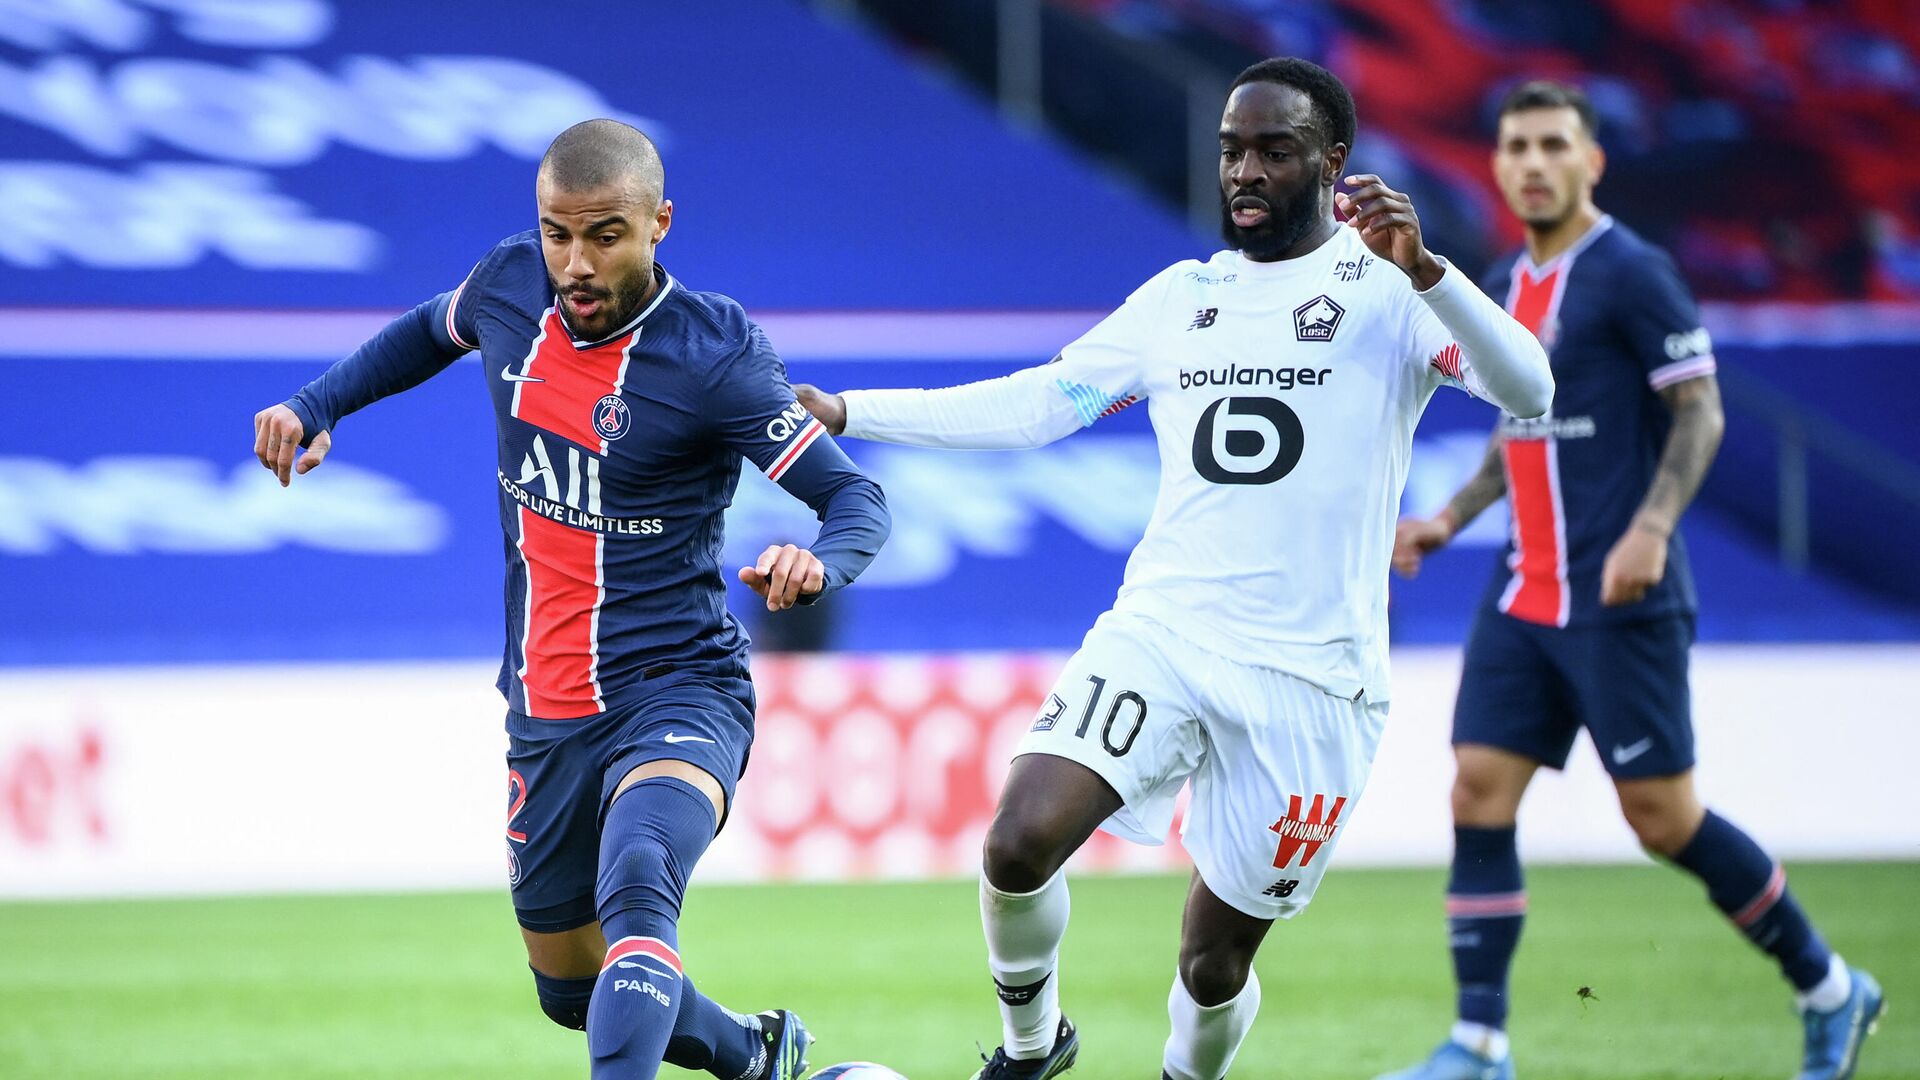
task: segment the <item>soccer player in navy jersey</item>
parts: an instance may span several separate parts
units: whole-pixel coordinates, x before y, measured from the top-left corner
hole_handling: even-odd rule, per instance
[[[1579,728],[1586,728],[1614,782],[1624,816],[1645,848],[1701,879],[1712,902],[1750,939],[1774,958],[1795,990],[1805,1035],[1801,1080],[1838,1080],[1852,1075],[1861,1043],[1885,1006],[1876,982],[1832,953],[1788,890],[1783,869],[1750,836],[1701,804],[1696,793],[1687,663],[1694,632],[1695,593],[1677,524],[1713,459],[1724,429],[1710,340],[1670,257],[1596,209],[1591,195],[1604,167],[1592,105],[1578,88],[1536,81],[1517,88],[1503,103],[1493,164],[1499,187],[1526,229],[1526,247],[1490,275],[1512,314],[1535,332],[1550,353],[1556,389],[1551,412],[1537,421],[1502,420],[1479,471],[1433,519],[1401,522],[1393,561],[1405,576],[1503,494],[1513,509],[1512,539],[1471,631],[1453,726],[1457,770],[1452,796],[1456,843],[1447,898],[1460,1022],[1430,1059],[1393,1080],[1498,1080],[1516,1075],[1505,1032],[1508,972],[1528,905],[1514,839],[1518,806],[1538,767],[1563,767]]]
[[[772,345],[731,298],[689,289],[653,260],[673,218],[658,152],[640,131],[608,119],[572,126],[552,143],[537,173],[538,228],[501,241],[456,288],[414,308],[290,399],[256,415],[256,456],[285,483],[324,461],[338,423],[359,408],[420,383],[474,351],[494,406],[506,564],[506,649],[498,684],[508,702],[507,842],[512,896],[542,1009],[559,1024],[586,1031],[594,1078],[653,1078],[663,1062],[733,1080],[794,1080],[804,1072],[811,1035],[790,1011],[736,1015],[698,993],[680,964],[676,926],[689,873],[725,820],[753,738],[754,696],[747,669],[748,637],[726,609],[720,566],[723,523],[745,457],[818,513],[823,523],[814,547],[772,546],[738,575],[775,611],[815,602],[854,579],[873,558],[890,528],[883,496],[797,403]]]

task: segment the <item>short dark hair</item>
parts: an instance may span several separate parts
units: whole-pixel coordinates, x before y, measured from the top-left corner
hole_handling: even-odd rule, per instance
[[[569,127],[553,140],[542,159],[539,171],[559,190],[571,192],[589,191],[614,184],[635,183],[641,193],[657,203],[663,195],[664,169],[655,145],[642,131],[622,122],[605,118],[585,121]]]
[[[1510,114],[1538,109],[1570,108],[1575,112],[1583,129],[1590,138],[1597,138],[1598,126],[1597,114],[1587,94],[1577,86],[1549,80],[1530,80],[1511,89],[1502,100],[1496,118],[1503,118]]]
[[[1269,82],[1291,87],[1307,95],[1326,134],[1326,149],[1339,142],[1352,150],[1356,129],[1356,110],[1352,96],[1342,81],[1329,70],[1304,59],[1287,57],[1262,60],[1245,69],[1234,81],[1229,92],[1251,82]]]

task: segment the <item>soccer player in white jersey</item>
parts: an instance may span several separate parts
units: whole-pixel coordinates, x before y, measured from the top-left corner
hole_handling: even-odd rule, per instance
[[[1073,1064],[1078,1034],[1060,1012],[1056,963],[1070,908],[1061,867],[1097,827],[1151,845],[1167,837],[1181,784],[1194,782],[1183,838],[1197,868],[1187,901],[1163,1072],[1176,1080],[1223,1078],[1258,1009],[1260,990],[1250,964],[1273,919],[1294,916],[1309,902],[1363,788],[1388,709],[1386,578],[1414,427],[1433,391],[1450,382],[1525,418],[1544,413],[1554,389],[1545,354],[1533,337],[1463,275],[1426,249],[1411,201],[1373,175],[1344,176],[1356,124],[1352,99],[1335,75],[1299,59],[1272,59],[1241,73],[1227,100],[1220,133],[1223,230],[1233,249],[1164,269],[1053,362],[993,380],[940,390],[797,391],[834,434],[936,447],[996,449],[1043,446],[1138,401],[1147,401],[1162,460],[1157,503],[1113,608],[1095,623],[1021,742],[986,842],[980,896],[990,966],[1001,1000],[1005,1040],[978,1075],[984,1080],[1052,1078]]]

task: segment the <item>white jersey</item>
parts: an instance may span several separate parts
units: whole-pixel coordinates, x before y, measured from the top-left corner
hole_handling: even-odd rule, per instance
[[[1174,265],[1151,279],[1053,362],[1003,379],[940,391],[857,391],[847,393],[847,435],[924,445],[984,448],[1039,445],[1145,400],[1162,463],[1157,499],[1143,538],[1129,560],[1114,610],[1141,615],[1229,661],[1279,669],[1344,698],[1388,699],[1386,585],[1398,504],[1407,474],[1414,427],[1436,387],[1449,382],[1490,397],[1455,337],[1477,341],[1491,367],[1532,382],[1520,408],[1543,412],[1552,387],[1544,355],[1529,334],[1452,268],[1426,294],[1417,294],[1404,272],[1369,252],[1354,229],[1344,227],[1306,257],[1259,263],[1232,251]]]

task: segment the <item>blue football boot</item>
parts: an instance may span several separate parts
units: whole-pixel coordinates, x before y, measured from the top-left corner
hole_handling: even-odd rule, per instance
[[[799,1080],[806,1072],[808,1050],[815,1040],[797,1015],[787,1010],[771,1010],[757,1014],[768,1060],[766,1070],[758,1075],[761,1080]]]
[[[981,1069],[973,1075],[972,1080],[1050,1080],[1063,1074],[1072,1068],[1077,1057],[1078,1037],[1075,1026],[1063,1015],[1057,1028],[1055,1042],[1050,1052],[1044,1058],[1019,1060],[1008,1058],[1003,1047],[997,1048]]]
[[[1795,1080],[1847,1080],[1854,1075],[1861,1047],[1867,1036],[1874,1032],[1886,1008],[1882,989],[1870,975],[1850,966],[1851,990],[1846,1002],[1837,1009],[1823,1014],[1807,1008],[1802,1014],[1805,1042],[1802,1067]]]
[[[1511,1054],[1497,1063],[1456,1042],[1450,1040],[1441,1044],[1426,1061],[1408,1069],[1382,1075],[1376,1080],[1513,1080],[1515,1073]]]

